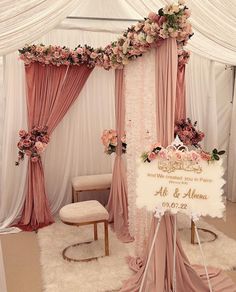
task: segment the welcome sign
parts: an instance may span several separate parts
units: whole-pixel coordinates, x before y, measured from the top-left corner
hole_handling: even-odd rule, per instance
[[[145,207],[152,212],[157,206],[173,213],[181,212],[189,215],[194,214],[205,216],[208,215],[214,217],[222,217],[225,207],[222,201],[222,196],[223,192],[222,188],[225,182],[223,178],[224,170],[222,166],[222,160],[214,161],[204,161],[199,154],[195,162],[187,157],[195,155],[193,151],[186,151],[182,152],[175,149],[166,147],[164,155],[157,156],[154,160],[149,163],[138,162],[137,183],[137,207],[141,208]]]

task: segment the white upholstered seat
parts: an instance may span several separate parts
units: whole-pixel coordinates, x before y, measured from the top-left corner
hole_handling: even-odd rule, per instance
[[[110,188],[111,184],[112,176],[112,174],[100,174],[98,175],[91,175],[74,177],[72,180],[72,185],[75,191],[81,191],[94,190],[105,189]]]
[[[62,221],[70,223],[78,223],[91,222],[103,220],[108,220],[109,215],[107,211],[98,201],[94,200],[89,200],[91,201],[85,201],[66,205],[61,209],[59,214]]]
[[[72,200],[73,204],[74,202],[79,200],[79,193],[85,191],[94,191],[109,190],[111,186],[112,176],[113,175],[109,173],[107,174],[89,175],[83,176],[79,176],[72,178]]]

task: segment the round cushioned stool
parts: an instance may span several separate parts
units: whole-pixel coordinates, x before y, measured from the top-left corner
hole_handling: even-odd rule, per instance
[[[93,224],[94,226],[94,240],[98,240],[97,229],[97,223],[104,223],[104,234],[105,256],[109,255],[108,227],[108,219],[109,215],[107,211],[98,201],[94,200],[85,201],[66,205],[61,209],[59,213],[61,221],[66,224],[75,226],[79,226]],[[66,256],[66,252],[69,248],[74,247],[79,245],[91,243],[92,241],[86,242],[74,244],[67,247],[63,250],[62,254],[64,259],[70,261],[78,262],[85,261],[89,261],[97,259],[99,257],[95,257],[84,259],[74,259]]]

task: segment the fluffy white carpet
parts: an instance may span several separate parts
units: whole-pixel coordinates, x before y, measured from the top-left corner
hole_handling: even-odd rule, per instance
[[[201,219],[197,224],[198,227],[207,229],[213,231],[218,237],[215,241],[211,242],[206,242],[202,244],[202,248],[204,252],[207,265],[210,266],[219,268],[223,270],[231,270],[235,269],[236,265],[236,241],[230,238],[212,226],[208,224]],[[197,244],[193,245],[190,244],[190,220],[184,216],[180,215],[178,218],[179,225],[184,230],[180,230],[180,233],[182,241],[182,245],[186,254],[188,258],[192,264],[203,264],[203,263],[199,247]],[[213,238],[213,236],[207,233],[203,232],[199,230],[199,235],[202,242],[206,241]]]
[[[93,231],[92,226],[87,226],[78,228],[69,226],[58,222],[50,226],[42,229],[38,232],[38,236],[41,253],[42,277],[45,292],[105,292],[118,291],[124,281],[132,275],[132,271],[127,266],[125,259],[126,255],[132,255],[133,247],[133,243],[129,244],[124,244],[118,241],[113,232],[109,229],[110,251],[111,255],[108,257],[100,258],[99,260],[86,263],[76,263],[63,260],[61,253],[64,247],[74,243],[92,240],[93,236]],[[206,223],[201,221],[198,226],[210,229],[218,235],[218,239],[214,242],[202,244],[208,265],[221,268],[226,270],[233,269],[236,265],[236,242]],[[81,258],[104,254],[103,231],[103,224],[98,229],[99,240],[89,245],[80,246],[68,251],[68,255]],[[202,261],[198,245],[192,245],[189,243],[190,239],[190,230],[186,228],[180,232],[184,249],[189,259],[192,264],[202,264]],[[190,220],[182,217],[178,219],[180,228],[189,226]],[[208,238],[209,235],[200,232],[200,236]]]
[[[61,252],[65,247],[74,243],[93,240],[93,226],[87,226],[76,228],[59,222],[42,229],[38,232],[38,236],[41,253],[40,257],[42,268],[42,274],[44,291],[49,292],[105,292],[117,290],[122,286],[122,282],[131,276],[132,272],[126,263],[125,257],[130,254],[129,249],[133,251],[132,244],[124,244],[117,240],[113,232],[109,229],[110,256],[101,258],[96,261],[78,263],[65,261],[62,257]],[[103,224],[98,224],[98,234],[99,240],[91,244],[77,247],[68,251],[68,255],[76,257],[87,257],[100,255],[104,255]]]

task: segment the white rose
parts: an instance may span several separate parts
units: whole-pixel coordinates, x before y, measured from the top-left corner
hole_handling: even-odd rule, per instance
[[[153,43],[154,42],[154,38],[152,36],[148,35],[147,34],[146,41],[149,43]]]
[[[172,9],[174,13],[178,13],[179,12],[179,8],[178,4],[173,4],[172,7]]]

